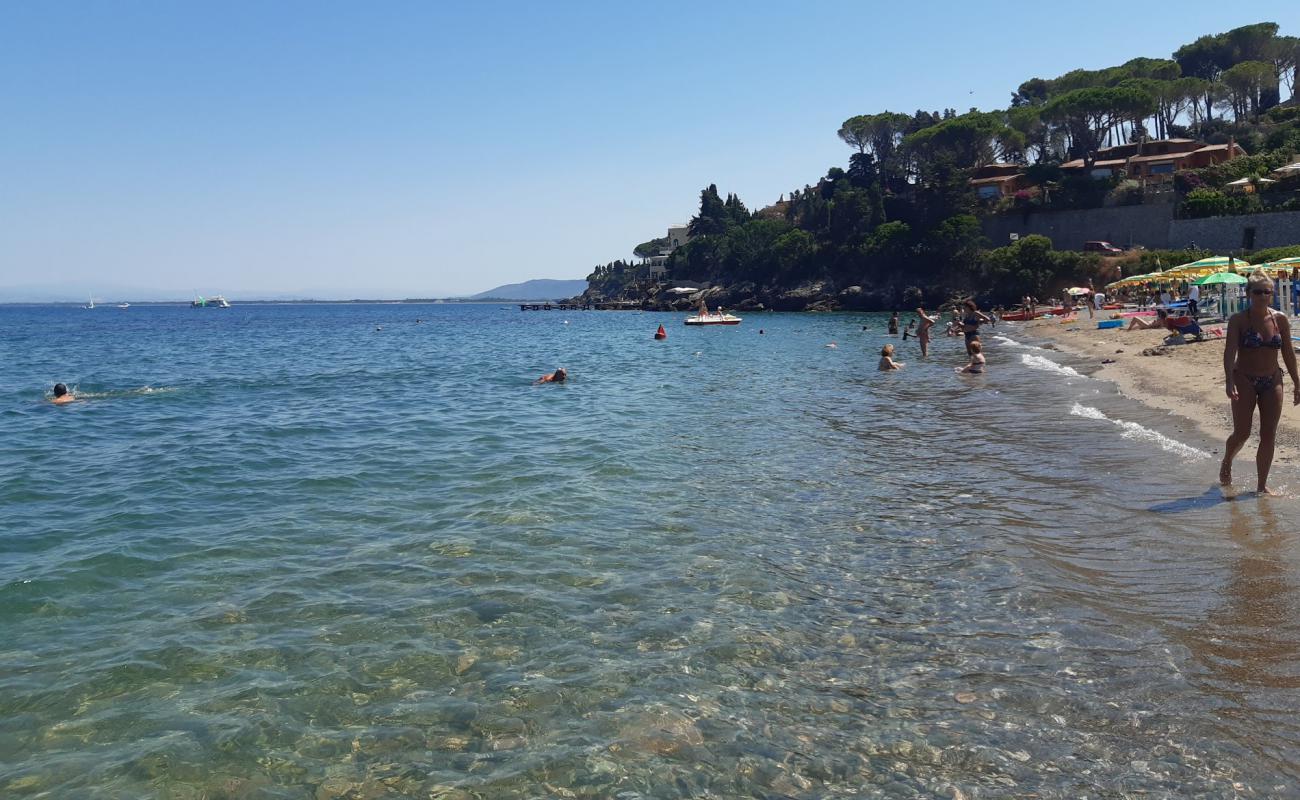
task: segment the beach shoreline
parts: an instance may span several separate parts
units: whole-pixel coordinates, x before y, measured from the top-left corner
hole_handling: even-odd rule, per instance
[[[1084,318],[1064,323],[1058,319],[1042,319],[1017,324],[1016,330],[1046,341],[1060,351],[1091,362],[1099,368],[1089,376],[1113,383],[1121,394],[1143,404],[1179,416],[1219,443],[1211,452],[1221,459],[1224,443],[1232,428],[1229,402],[1223,389],[1223,338],[1208,338],[1203,342],[1164,346],[1166,332],[1153,330],[1096,329],[1096,322],[1105,317]],[[1300,463],[1300,411],[1293,407],[1290,380],[1287,376],[1284,408],[1277,435],[1274,466],[1294,470]],[[1253,484],[1253,461],[1258,439],[1258,418],[1249,440],[1234,462],[1235,484]],[[1207,331],[1226,330],[1226,323],[1206,325]],[[1158,348],[1160,355],[1146,355]]]

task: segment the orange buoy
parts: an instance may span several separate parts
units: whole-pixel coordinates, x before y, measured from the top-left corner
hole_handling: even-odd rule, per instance
[[[664,326],[660,324],[654,336],[654,340],[663,340],[667,338],[667,334]]]

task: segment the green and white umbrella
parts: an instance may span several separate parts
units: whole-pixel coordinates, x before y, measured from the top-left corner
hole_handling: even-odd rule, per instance
[[[1201,286],[1219,284],[1244,284],[1248,280],[1243,276],[1233,272],[1220,272],[1206,276],[1195,281],[1194,284]]]

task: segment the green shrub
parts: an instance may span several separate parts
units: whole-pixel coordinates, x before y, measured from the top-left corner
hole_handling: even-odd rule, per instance
[[[1178,250],[1149,250],[1141,252],[1138,261],[1138,266],[1131,268],[1126,266],[1125,275],[1138,274],[1146,274],[1159,270],[1166,270],[1172,267],[1209,257],[1215,254],[1208,250],[1197,248],[1190,248]]]
[[[1294,257],[1300,257],[1300,245],[1291,245],[1287,246],[1279,247],[1255,251],[1250,257],[1250,261],[1257,264],[1260,263]]]
[[[1202,188],[1197,188],[1188,193],[1183,200],[1180,209],[1181,216],[1188,218],[1201,218],[1226,215],[1230,199],[1224,194],[1216,189]]]

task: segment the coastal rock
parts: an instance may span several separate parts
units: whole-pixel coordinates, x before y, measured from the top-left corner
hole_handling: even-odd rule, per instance
[[[620,737],[628,747],[640,752],[664,755],[674,753],[684,748],[698,746],[703,743],[703,736],[692,720],[677,710],[665,708],[655,708],[636,714],[621,727]]]

